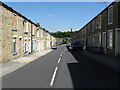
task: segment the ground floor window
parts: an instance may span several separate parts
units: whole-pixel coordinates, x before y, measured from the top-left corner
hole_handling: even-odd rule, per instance
[[[108,30],[107,39],[107,48],[108,48],[112,49],[113,41],[113,31],[111,29],[109,32]]]
[[[101,33],[98,34],[99,38],[98,36],[99,40],[98,45],[101,46]]]
[[[17,46],[16,41],[17,38],[15,37],[13,37],[13,53],[17,52],[16,51]]]
[[[26,37],[24,40],[24,52],[27,53],[28,51],[28,41]]]

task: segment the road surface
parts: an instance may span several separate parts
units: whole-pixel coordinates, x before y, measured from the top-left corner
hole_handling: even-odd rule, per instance
[[[2,84],[3,88],[117,88],[119,83],[118,81],[119,79],[118,72],[114,71],[115,70],[110,69],[103,65],[86,56],[82,55],[80,52],[76,52],[68,51],[66,47],[65,46],[61,46],[56,50],[54,50],[46,55],[42,57],[41,57],[34,61],[9,74],[8,74],[3,77]]]

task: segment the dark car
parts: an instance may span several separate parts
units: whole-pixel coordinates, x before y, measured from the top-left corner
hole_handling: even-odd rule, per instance
[[[73,41],[71,44],[71,46],[72,50],[77,51],[83,50],[82,49],[82,44],[78,41]]]
[[[104,51],[103,47],[98,46],[94,46],[93,48],[92,46],[90,50],[93,52],[98,54],[103,53],[103,49]]]
[[[68,49],[70,47],[71,43],[67,43],[66,46]]]

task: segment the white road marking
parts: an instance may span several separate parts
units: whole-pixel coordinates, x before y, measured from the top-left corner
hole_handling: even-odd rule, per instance
[[[53,85],[55,79],[58,68],[59,67],[56,67],[51,80],[50,85],[50,86],[54,86]]]
[[[62,54],[59,56],[62,57]]]
[[[58,63],[60,63],[61,59],[62,58],[59,58]]]

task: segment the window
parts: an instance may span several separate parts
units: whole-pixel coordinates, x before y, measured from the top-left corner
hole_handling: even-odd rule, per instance
[[[85,28],[85,35],[86,33],[86,26]]]
[[[32,35],[35,35],[35,27],[33,23],[32,26]]]
[[[98,21],[96,17],[95,24],[95,29],[99,28],[98,27]]]
[[[92,32],[94,32],[94,21],[93,19],[92,26]]]
[[[24,40],[24,53],[27,53],[28,51],[28,39],[26,37]]]
[[[113,39],[113,31],[111,30],[108,31],[107,39],[108,43],[107,41],[107,47],[111,49],[112,49]]]
[[[37,37],[41,36],[40,35],[39,30],[37,30]]]
[[[26,32],[30,31],[28,29],[28,24],[29,24],[27,20],[25,28],[25,32]]]
[[[16,37],[13,37],[13,53],[17,52],[16,51],[16,45],[17,47],[16,42]]]
[[[12,29],[15,30],[17,29],[17,16],[18,15],[14,14],[13,19],[13,25]]]
[[[82,35],[84,35],[84,29],[82,29]]]
[[[99,15],[98,20],[98,27],[100,30],[101,26],[101,15]]]
[[[41,38],[43,38],[43,31],[41,29]]]
[[[110,6],[108,9],[108,25],[112,24],[113,22],[113,6]]]
[[[87,29],[88,27],[88,33],[90,30],[90,24],[88,24]]]

